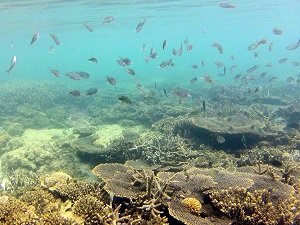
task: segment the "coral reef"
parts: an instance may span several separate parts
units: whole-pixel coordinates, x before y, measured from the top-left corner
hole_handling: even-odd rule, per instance
[[[113,192],[118,197],[129,198],[131,203],[136,205],[136,209],[144,211],[148,218],[154,217],[163,213],[164,207],[168,207],[170,215],[179,220],[187,224],[222,224],[222,222],[231,220],[233,224],[258,224],[260,220],[265,223],[290,224],[297,219],[300,212],[298,196],[294,187],[285,183],[284,177],[282,182],[273,178],[269,175],[258,175],[242,172],[230,172],[226,170],[192,168],[181,172],[159,172],[156,176],[153,171],[147,171],[143,169],[139,171],[127,166],[109,163],[96,166],[93,170],[94,174],[104,179],[105,183],[104,189],[109,192]],[[280,172],[286,174],[286,170]],[[218,212],[213,208],[221,210]],[[287,167],[291,169],[295,167]]]
[[[182,202],[192,213],[198,215],[196,214],[200,214],[202,206],[199,200],[195,198],[186,198],[182,200]]]

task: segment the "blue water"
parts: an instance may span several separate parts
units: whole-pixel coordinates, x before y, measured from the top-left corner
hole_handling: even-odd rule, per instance
[[[284,82],[287,76],[296,76],[299,68],[291,65],[292,60],[299,62],[299,48],[290,52],[285,47],[295,43],[300,39],[298,22],[300,18],[299,12],[300,2],[296,0],[292,1],[234,1],[236,8],[232,9],[226,9],[219,7],[220,1],[124,1],[13,1],[1,1],[0,49],[1,57],[0,63],[1,73],[0,82],[22,79],[35,80],[48,80],[79,85],[107,87],[106,76],[110,75],[116,78],[119,86],[130,85],[136,82],[115,62],[120,56],[130,58],[133,63],[130,68],[134,69],[141,82],[147,84],[153,83],[188,86],[191,78],[202,77],[205,72],[219,83],[233,83],[233,77],[239,72],[244,72],[249,68],[257,64],[261,65],[259,70],[251,74],[258,77],[260,73],[265,71],[281,78],[275,82]],[[64,77],[56,78],[50,74],[49,69],[58,69],[61,73],[79,70],[88,72],[93,76],[87,81],[74,81]],[[187,38],[194,48],[188,53],[185,45],[182,56],[172,56],[172,48],[179,49],[180,45]],[[246,48],[252,43],[263,38],[268,39],[268,43],[251,52]],[[162,70],[156,68],[160,63],[172,57],[176,67]],[[227,68],[228,76],[219,78],[215,75],[222,72],[213,62],[222,61]],[[144,56],[148,55],[152,46],[158,54],[158,58],[150,60],[148,64],[144,61]],[[9,74],[5,73],[14,54],[17,56],[17,63],[15,67]],[[147,21],[141,33],[135,33],[134,29],[145,17]],[[116,20],[110,24],[100,23],[106,16],[116,16]],[[214,41],[221,44],[224,50],[222,56],[215,48],[211,47]],[[38,31],[41,35],[38,41],[30,45],[33,34]],[[61,43],[58,47],[50,37],[50,33],[57,35]],[[90,24],[94,29],[93,34],[83,26],[83,22]],[[274,35],[272,31],[276,27],[283,31],[282,35]],[[233,74],[229,74],[229,69],[234,64],[239,65]],[[100,61],[96,64],[87,61],[91,57],[95,57]],[[162,44],[165,39],[169,40],[165,51],[162,50]],[[281,58],[289,58],[285,64],[277,64]],[[268,44],[274,41],[272,53],[268,51]],[[264,68],[268,62],[273,62],[273,68]],[[50,46],[54,46],[55,50],[53,54],[48,53]],[[199,69],[195,70],[191,68],[192,63],[199,65]],[[139,49],[146,43],[147,51],[143,52]],[[254,52],[259,52],[259,58],[254,58]],[[200,63],[201,59],[206,63],[203,69]],[[230,59],[231,54],[235,57],[234,61]]]

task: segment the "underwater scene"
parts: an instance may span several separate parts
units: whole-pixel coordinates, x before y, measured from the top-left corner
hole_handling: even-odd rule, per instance
[[[300,26],[300,0],[262,0],[225,2],[213,0],[18,0],[1,0],[0,49],[0,225],[119,225],[123,224],[138,225],[240,225],[263,224],[274,225],[300,225]]]

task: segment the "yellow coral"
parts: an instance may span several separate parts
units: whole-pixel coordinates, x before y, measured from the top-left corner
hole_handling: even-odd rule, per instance
[[[201,211],[202,206],[200,202],[200,201],[195,198],[185,198],[182,202],[191,212],[195,214],[199,214]]]

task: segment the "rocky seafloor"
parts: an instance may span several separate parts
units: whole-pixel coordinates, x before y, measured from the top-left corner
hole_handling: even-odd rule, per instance
[[[300,121],[300,105],[296,96],[300,96],[299,86],[292,86],[279,93],[271,97],[258,93],[237,102],[234,87],[227,87],[225,96],[216,95],[223,87],[214,86],[207,88],[205,96],[188,98],[179,103],[176,95],[169,94],[169,98],[165,98],[163,93],[158,93],[154,105],[142,96],[133,95],[133,105],[123,104],[117,100],[118,93],[113,97],[106,92],[90,98],[75,98],[66,94],[63,86],[52,85],[46,82],[39,85],[40,90],[35,90],[32,84],[24,83],[1,87],[2,98],[0,110],[0,153],[1,175],[0,224],[300,224],[299,182],[300,140],[299,129],[297,125]],[[206,99],[206,110],[202,109],[202,101]]]

